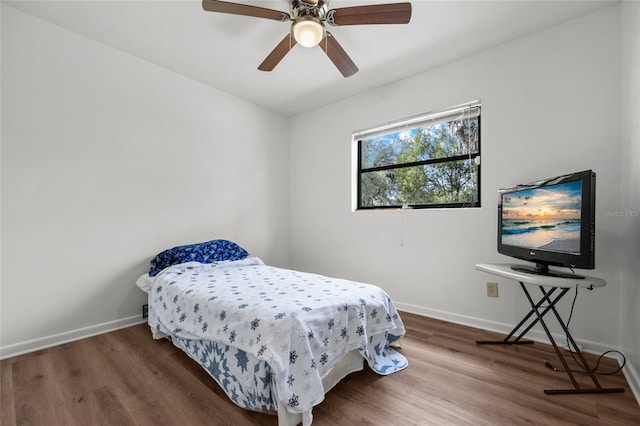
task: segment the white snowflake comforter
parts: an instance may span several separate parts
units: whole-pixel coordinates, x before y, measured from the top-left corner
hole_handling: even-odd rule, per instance
[[[380,288],[372,285],[268,266],[254,257],[237,261],[203,264],[191,262],[166,268],[154,280],[149,290],[149,324],[153,329],[170,335],[222,385],[235,403],[246,408],[261,411],[277,410],[274,404],[285,404],[289,413],[306,413],[325,398],[321,379],[348,351],[358,349],[374,372],[385,375],[407,368],[407,359],[387,345],[404,334],[404,326],[389,296]],[[242,385],[229,391],[221,381],[234,382],[234,372],[220,372],[231,363],[241,374],[256,374],[252,380],[258,388],[264,387],[267,391],[256,401],[255,391],[241,397]],[[232,355],[219,359],[226,352]]]

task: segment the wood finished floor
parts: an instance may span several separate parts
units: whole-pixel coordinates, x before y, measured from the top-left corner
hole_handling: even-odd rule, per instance
[[[621,372],[610,376],[598,376],[603,387],[625,387],[625,393],[590,395],[545,395],[542,390],[571,387],[566,373],[555,372],[543,366],[546,359],[559,366],[551,346],[538,343],[521,346],[476,346],[475,339],[500,339],[500,335],[415,315],[402,313],[408,335],[403,340],[402,351],[411,364],[406,370],[386,377],[379,376],[367,369],[353,374],[336,386],[314,410],[314,425],[609,425],[640,425],[640,409]],[[1,425],[108,425],[277,425],[276,417],[243,410],[233,404],[200,366],[166,340],[153,341],[146,325],[140,325],[1,361]],[[618,367],[614,360],[604,360],[601,364],[602,371],[612,371]],[[580,383],[587,377],[579,373]],[[587,356],[594,365],[596,357]]]

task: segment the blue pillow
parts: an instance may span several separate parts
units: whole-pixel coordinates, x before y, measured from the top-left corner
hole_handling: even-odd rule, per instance
[[[168,249],[160,253],[150,261],[150,265],[149,276],[155,276],[162,270],[167,267],[173,265],[193,261],[204,263],[212,263],[217,261],[236,260],[246,258],[249,254],[248,252],[236,244],[227,240],[218,239],[201,243],[179,246]]]

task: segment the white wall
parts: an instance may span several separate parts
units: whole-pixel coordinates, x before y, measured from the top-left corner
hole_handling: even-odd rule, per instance
[[[575,336],[591,350],[619,346],[620,269],[626,250],[620,242],[628,238],[620,222],[603,214],[621,205],[620,88],[620,10],[616,6],[511,42],[291,119],[290,173],[291,177],[290,228],[292,263],[295,268],[375,283],[386,289],[401,308],[454,321],[503,331],[519,321],[527,305],[520,289],[511,282],[474,270],[474,263],[511,261],[496,252],[496,207],[498,188],[574,171],[593,169],[597,174],[597,269],[585,272],[608,280],[606,289],[580,292],[571,324]],[[482,209],[419,210],[402,212],[351,212],[351,131],[477,99],[482,100]],[[486,298],[485,281],[499,281],[500,298]],[[570,305],[562,304],[561,313],[568,316]],[[325,126],[315,126],[320,116]]]
[[[267,261],[285,265],[287,260],[287,184],[287,119],[266,110],[2,5],[2,228],[1,345],[2,356],[140,320],[141,306],[147,298],[133,283],[148,267],[149,258],[166,247],[216,238],[229,238]]]
[[[625,261],[621,270],[620,325],[621,333],[621,346],[627,358],[635,379],[636,387],[633,391],[640,402],[640,335],[638,331],[640,323],[640,256],[640,2],[624,2],[621,7],[622,25],[622,156],[622,189],[621,210],[625,215],[618,218],[625,234],[630,236],[622,248],[625,252]]]

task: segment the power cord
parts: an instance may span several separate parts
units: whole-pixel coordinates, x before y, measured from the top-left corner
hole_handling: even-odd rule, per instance
[[[612,375],[617,373],[623,369],[626,363],[626,358],[622,352],[615,350],[606,351],[598,357],[595,367],[590,370],[595,374],[602,375]],[[599,365],[603,357],[610,353],[615,353],[619,354],[622,358],[622,363],[620,367],[610,372],[598,372]],[[573,373],[588,373],[587,368],[581,364],[579,360],[576,359],[574,352],[571,352],[573,358],[575,363],[581,368],[578,370],[568,370]],[[550,369],[557,372],[567,372],[567,370],[561,369],[555,367],[547,360],[545,360],[545,366]]]
[[[567,330],[568,330],[570,325],[574,309],[578,294],[578,285],[576,285],[575,290],[574,296],[572,302],[568,319],[566,325]],[[578,348],[572,348],[572,345],[569,338],[568,334],[565,333],[565,345],[573,354],[573,351]]]
[[[626,358],[622,352],[615,350],[607,350],[598,357],[595,367],[591,370],[594,374],[603,375],[612,375],[617,373],[623,369],[626,363]],[[618,353],[622,359],[622,363],[619,368],[611,372],[598,372],[599,365],[603,357],[610,353]],[[572,347],[567,334],[566,339],[566,345],[575,363],[579,366],[580,370],[569,370],[570,372],[583,373],[588,373],[588,368],[582,365],[580,361],[576,359],[575,352],[577,348],[572,348]],[[575,292],[566,326],[568,330],[571,321],[578,293],[578,287],[576,284]],[[545,360],[545,366],[553,371],[562,372],[567,372],[567,370],[555,368],[549,361]],[[573,269],[569,268],[573,271]]]

